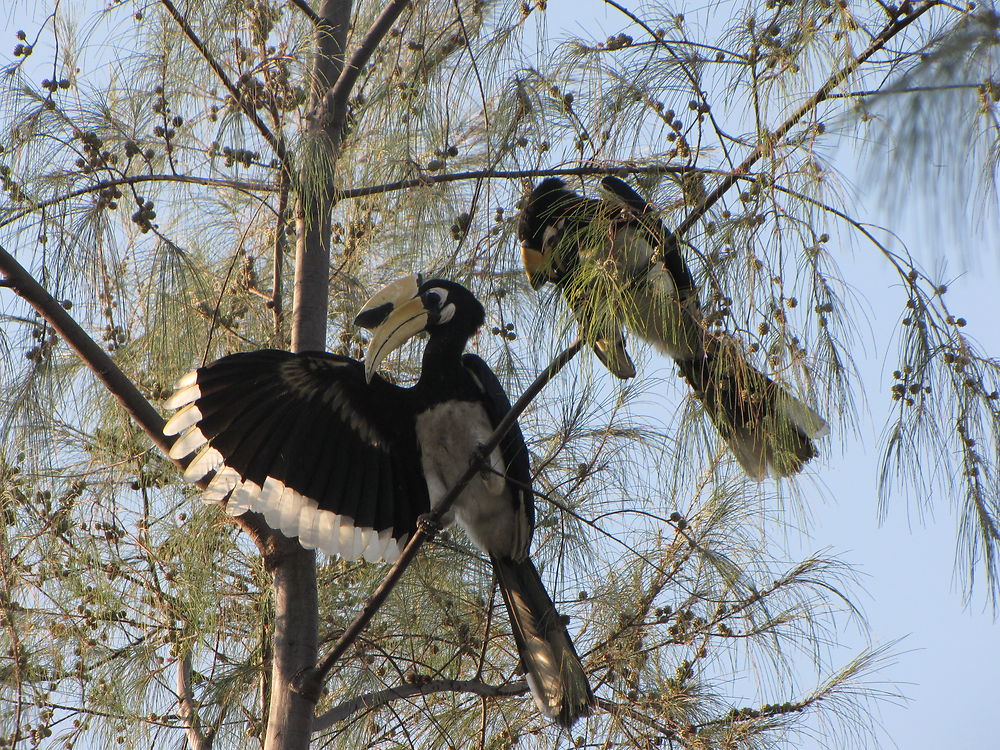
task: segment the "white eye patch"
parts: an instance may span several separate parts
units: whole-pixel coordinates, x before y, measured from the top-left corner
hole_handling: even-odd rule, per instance
[[[456,308],[454,304],[450,303],[447,304],[441,309],[439,317],[438,324],[444,324],[450,321],[456,312]]]
[[[438,309],[442,308],[447,300],[448,296],[448,290],[440,287],[434,287],[430,289],[424,294],[433,294],[437,295],[439,301],[438,304]]]
[[[544,254],[553,248],[558,242],[562,234],[563,221],[560,221],[555,224],[546,226],[542,240],[542,253]]]

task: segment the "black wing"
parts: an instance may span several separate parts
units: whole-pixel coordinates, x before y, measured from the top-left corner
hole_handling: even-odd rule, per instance
[[[627,183],[617,177],[609,175],[601,179],[601,186],[616,199],[627,206],[633,211],[641,215],[651,212],[655,210],[652,206]]]
[[[523,520],[525,527],[520,537],[523,541],[523,557],[527,555],[535,522],[535,512],[528,450],[519,423],[515,423],[500,442],[500,449],[504,464],[507,486],[516,505],[515,511]],[[496,375],[483,359],[467,352],[462,359],[463,365],[475,378],[483,393],[483,402],[491,424],[495,429],[511,407],[509,399]],[[511,555],[519,560],[522,555]]]
[[[297,536],[303,546],[350,559],[393,560],[416,527],[416,519],[430,508],[413,427],[414,421],[406,392],[376,376],[367,385],[362,364],[350,358],[321,352],[292,353],[275,349],[230,355],[181,377],[165,407],[178,410],[164,428],[165,435],[179,435],[168,454],[174,459],[194,455],[183,476],[189,482],[212,476],[203,498],[208,502],[226,502],[226,512],[236,516],[250,509],[262,513],[269,525],[289,536]]]
[[[687,298],[695,289],[695,283],[681,251],[677,238],[659,219],[657,209],[625,182],[619,178],[612,176],[605,176],[601,182],[602,188],[607,191],[613,201],[621,204],[630,211],[649,235],[653,245],[661,248],[659,254],[665,266],[676,284],[680,298]]]

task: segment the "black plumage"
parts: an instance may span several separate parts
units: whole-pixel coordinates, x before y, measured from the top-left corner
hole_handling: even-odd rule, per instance
[[[355,322],[375,330],[365,363],[332,353],[267,350],[231,355],[183,376],[165,406],[178,410],[165,427],[165,434],[178,436],[169,454],[177,460],[193,454],[184,476],[191,481],[209,478],[205,501],[224,503],[227,513],[261,512],[269,525],[299,539],[303,546],[350,559],[394,560],[425,514],[441,499],[511,407],[495,374],[480,357],[462,352],[486,316],[481,305],[467,289],[452,282],[411,277],[389,285],[366,305]],[[544,713],[566,726],[588,713],[594,698],[565,626],[528,555],[534,526],[534,508],[528,452],[520,429],[515,425],[446,515],[445,523],[458,522],[491,560],[510,615],[514,637],[535,701]],[[406,340],[424,329],[429,333],[418,381],[410,388],[395,386],[376,373],[379,362]]]
[[[622,180],[608,176],[602,180],[606,198],[589,200],[569,189],[560,178],[548,178],[533,188],[520,213],[518,227],[522,258],[531,285],[537,289],[549,281],[558,287],[579,324],[582,334],[608,369],[619,378],[633,377],[636,371],[626,348],[623,326],[672,357],[744,470],[758,481],[770,473],[779,476],[794,475],[817,453],[814,440],[828,434],[828,426],[820,416],[768,376],[752,366],[733,340],[708,334],[695,283],[676,236],[663,225],[655,208]]]

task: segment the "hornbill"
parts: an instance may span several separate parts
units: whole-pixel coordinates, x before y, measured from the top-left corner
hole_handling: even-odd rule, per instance
[[[417,527],[419,517],[434,507],[464,471],[511,405],[496,375],[480,357],[462,350],[485,320],[484,308],[466,287],[443,279],[423,281],[419,275],[393,282],[368,301],[354,322],[374,331],[363,362],[332,353],[267,350],[229,355],[183,376],[164,406],[178,410],[163,428],[167,435],[179,435],[168,454],[177,460],[194,454],[183,475],[189,482],[211,476],[203,499],[224,504],[227,513],[235,516],[250,510],[262,513],[267,523],[307,547],[350,560],[393,561]],[[567,630],[528,555],[535,521],[528,451],[516,423],[447,513],[445,523],[457,522],[490,558],[510,617],[514,639],[535,701],[542,712],[567,727],[590,710],[594,697]],[[418,381],[408,389],[390,383],[375,371],[388,354],[422,331],[429,332]]]
[[[777,476],[794,475],[817,453],[813,440],[827,435],[829,427],[819,415],[747,361],[733,341],[708,335],[694,280],[681,251],[679,239],[659,220],[656,209],[622,180],[609,175],[602,180],[606,199],[587,199],[569,189],[560,178],[547,178],[533,188],[519,215],[518,228],[522,259],[530,283],[537,291],[547,282],[557,285],[579,324],[583,338],[591,343],[599,359],[615,376],[625,379],[636,375],[622,332],[623,325],[676,361],[681,373],[705,407],[710,418],[747,474],[760,481],[770,472]]]

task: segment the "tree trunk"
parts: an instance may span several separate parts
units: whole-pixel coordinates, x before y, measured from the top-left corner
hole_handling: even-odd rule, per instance
[[[351,0],[324,0],[316,30],[316,56],[313,67],[311,136],[318,137],[329,150],[323,163],[331,166],[329,175],[318,175],[314,164],[299,164],[299,195],[296,206],[296,248],[291,349],[296,351],[325,350],[329,281],[329,246],[334,178],[333,169],[339,149],[339,134],[325,133],[323,128],[330,118],[319,116],[324,109],[328,91],[339,76],[344,64],[344,51],[351,13]],[[306,750],[310,744],[314,704],[291,690],[289,685],[296,674],[316,664],[318,635],[318,603],[315,552],[303,549],[296,539],[288,540],[278,531],[273,531],[275,554],[267,561],[272,574],[275,614],[272,648],[271,695],[264,746],[266,750]]]

